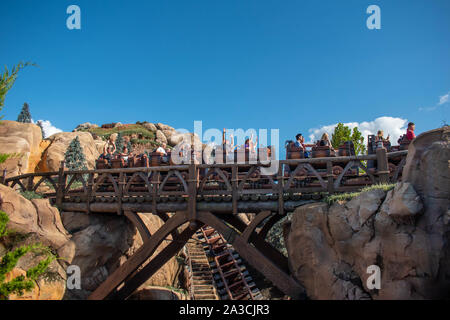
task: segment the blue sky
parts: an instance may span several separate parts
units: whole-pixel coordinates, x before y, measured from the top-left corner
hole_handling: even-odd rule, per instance
[[[279,128],[282,141],[300,132],[308,135],[308,130],[341,122],[370,122],[380,117],[393,117],[415,121],[418,133],[441,126],[443,121],[450,122],[448,103],[438,103],[450,90],[450,0],[398,0],[380,1],[348,0],[344,1],[256,0],[179,0],[125,1],[75,0],[69,1],[1,0],[0,5],[0,63],[9,67],[20,61],[35,61],[40,67],[24,70],[7,97],[3,114],[6,119],[15,120],[23,103],[28,102],[34,119],[50,120],[53,125],[68,132],[83,121],[100,124],[112,122],[133,123],[137,121],[162,122],[177,128],[193,129],[193,120],[203,120],[203,128]],[[66,7],[76,3],[81,9],[82,30],[68,30],[66,26]],[[368,30],[366,26],[366,9],[371,3],[381,7],[381,30]]]

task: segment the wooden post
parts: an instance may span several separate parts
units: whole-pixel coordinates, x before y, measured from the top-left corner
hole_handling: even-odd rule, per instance
[[[196,219],[196,205],[197,199],[198,177],[198,168],[196,164],[192,162],[189,166],[189,170],[188,191],[188,220],[193,224]]]
[[[7,171],[5,168],[2,172],[1,176],[0,177],[0,184],[5,184],[6,179],[6,175]]]
[[[329,194],[335,193],[334,192],[334,180],[332,168],[332,163],[331,161],[327,161],[327,190]]]
[[[117,199],[117,211],[118,215],[122,215],[123,212],[122,207],[122,201],[123,193],[126,177],[124,173],[122,172],[119,173],[118,184],[118,194],[116,195]]]
[[[151,182],[153,187],[152,191],[152,213],[156,215],[157,213],[157,201],[159,185],[160,176],[160,172],[158,171],[154,171],[152,174],[152,178]]]
[[[58,207],[62,204],[64,197],[66,181],[66,177],[64,172],[65,166],[65,162],[61,160],[58,176],[58,183],[56,193],[56,204]]]
[[[377,182],[382,183],[388,183],[389,181],[389,172],[388,163],[387,152],[386,148],[382,147],[378,148],[377,148],[376,152],[377,160],[377,173],[379,181]]]
[[[283,165],[279,161],[278,176],[278,213],[282,215],[284,215],[284,198],[283,200],[284,192]]]
[[[33,191],[33,186],[34,176],[30,176],[29,178],[28,176],[26,190],[29,191]]]
[[[87,180],[87,197],[86,201],[87,205],[86,212],[87,214],[91,213],[90,208],[90,203],[92,199],[92,195],[94,180],[94,173],[90,173]]]
[[[232,180],[231,178],[232,186],[232,202],[233,214],[236,215],[238,214],[238,203],[239,197],[238,186],[239,188],[238,179],[238,167],[236,164],[232,166]]]

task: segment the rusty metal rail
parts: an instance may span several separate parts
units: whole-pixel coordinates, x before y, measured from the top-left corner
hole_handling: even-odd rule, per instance
[[[221,299],[226,300],[261,300],[262,296],[252,279],[249,273],[238,254],[225,240],[221,234],[209,226],[205,226],[197,233],[201,233],[199,239],[204,241],[207,254],[210,260],[210,265],[213,271],[216,286]]]
[[[219,300],[212,271],[209,265],[209,262],[202,245],[196,238],[195,234],[192,239],[188,241],[185,247],[185,253],[187,257],[188,284],[190,298],[193,300]]]

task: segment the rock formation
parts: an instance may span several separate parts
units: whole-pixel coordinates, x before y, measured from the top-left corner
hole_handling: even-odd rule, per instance
[[[63,227],[58,210],[50,206],[48,200],[40,199],[27,200],[10,188],[0,185],[0,209],[8,214],[10,220],[8,224],[8,229],[16,232],[21,236],[12,243],[2,243],[0,240],[0,247],[3,247],[3,251],[8,247],[13,249],[23,245],[40,242],[56,251],[68,241],[69,235]],[[57,300],[62,299],[65,291],[65,285],[66,273],[57,260],[51,263],[48,272],[38,279],[35,289],[21,297],[17,296],[11,296],[10,299],[53,299]],[[29,253],[20,259],[15,269],[7,275],[8,280],[22,274],[31,267],[36,265],[42,257],[36,257],[33,253]]]
[[[88,122],[81,124],[76,127],[73,131],[73,132],[84,131],[94,128],[98,128],[100,127],[96,124],[92,124]]]
[[[450,213],[449,209],[450,189],[449,161],[450,157],[450,136],[448,127],[427,132],[419,136],[411,143],[402,181],[387,193],[381,190],[371,190],[345,203],[337,203],[330,206],[324,203],[314,203],[297,208],[290,223],[285,226],[285,241],[288,252],[291,271],[304,286],[310,299],[428,299],[448,297],[450,292]],[[367,269],[371,265],[379,265],[381,272],[381,289],[369,289],[366,282],[371,274]]]
[[[13,121],[3,120],[0,124],[0,153],[13,153],[17,155],[9,159],[0,167],[7,170],[7,177],[33,172],[40,160],[45,143],[42,145],[42,136],[41,129],[37,125],[29,123],[21,123]]]
[[[78,136],[86,158],[88,169],[93,169],[95,166],[95,160],[101,155],[91,134],[87,132],[62,132],[53,135],[47,139],[51,143],[44,152],[41,160],[39,164],[39,170],[44,172],[53,171],[58,171],[60,166],[60,162],[64,160],[64,155],[71,141],[77,136]]]

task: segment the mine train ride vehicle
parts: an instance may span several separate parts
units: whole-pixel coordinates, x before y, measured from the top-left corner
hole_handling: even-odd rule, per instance
[[[212,150],[212,163],[221,164],[239,163],[238,179],[248,179],[244,187],[245,189],[255,188],[270,188],[270,181],[261,176],[260,170],[256,169],[251,170],[252,163],[257,162],[270,164],[270,160],[273,155],[271,147],[259,148],[256,153],[241,149],[233,152],[226,152],[224,146],[220,146]],[[109,161],[105,159],[98,159],[96,162],[96,169],[103,169],[135,168],[140,167],[147,168],[151,167],[180,165],[192,163],[199,164],[205,164],[202,152],[190,150],[190,161],[188,156],[184,158],[180,152],[180,161],[175,163],[172,156],[172,152],[167,152],[167,156],[157,152],[146,153],[135,156],[131,156],[126,160],[119,156]],[[226,188],[226,182],[230,183],[232,171],[231,167],[223,167],[220,172],[202,167],[199,171],[199,180],[203,185],[203,190],[214,190]],[[183,191],[183,186],[180,180],[175,174],[169,177],[164,185],[164,191]],[[143,191],[147,190],[142,181],[136,181],[132,187],[133,191]],[[103,191],[113,191],[112,186],[105,182],[100,189]],[[185,182],[188,180],[188,171],[180,171],[179,173]],[[159,181],[163,181],[169,173],[165,171],[161,171]],[[148,181],[152,181],[152,177],[148,176]]]
[[[242,149],[226,152],[225,146],[217,146],[212,153],[213,163],[220,164],[239,163],[238,180],[246,179],[243,189],[271,189],[277,174],[270,176],[262,176],[260,170],[253,166],[254,161],[270,164],[270,160],[275,158],[271,147],[259,148],[256,153]],[[166,166],[175,165],[170,152],[165,155],[155,152],[132,156],[126,160],[118,157],[109,162],[105,159],[97,160],[96,169],[109,169]],[[326,163],[314,163],[304,164],[284,164],[283,171],[286,180],[293,174],[292,184],[293,188],[314,187],[320,186],[319,177],[326,179],[327,173]],[[203,190],[221,190],[226,189],[226,184],[231,182],[231,167],[222,167],[220,173],[213,169],[201,168],[199,172],[199,180],[202,185]],[[369,160],[366,166],[355,165],[347,170],[341,178],[341,184],[350,186],[370,184],[370,176],[362,174],[366,171],[372,174],[376,171],[376,160]],[[330,146],[322,146],[318,144],[312,147],[308,158],[321,158],[355,156],[355,148],[352,141],[344,142],[337,150]],[[367,148],[368,154],[375,154],[377,148],[384,147],[390,152],[407,150],[410,141],[404,136],[398,140],[399,146],[391,146],[389,141],[377,142],[374,135],[369,135]],[[286,145],[286,159],[306,159],[305,153],[303,149],[295,146],[294,142],[288,141]],[[164,191],[183,191],[183,186],[178,176],[172,174],[167,180],[164,186]],[[403,166],[404,157],[389,157],[388,165],[390,176],[394,175],[398,165]],[[335,178],[339,177],[345,170],[347,163],[333,162],[332,173]],[[191,150],[191,161],[197,164],[205,163],[201,153]],[[147,189],[142,181],[136,181],[132,186],[133,191],[146,191]],[[104,183],[101,191],[113,191],[112,186]],[[184,181],[188,181],[188,171],[179,171]],[[169,173],[164,171],[160,175],[160,181],[164,180]],[[398,170],[397,174],[401,174],[401,170]],[[148,181],[152,180],[150,175]],[[181,165],[189,162],[182,162]]]

